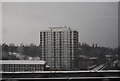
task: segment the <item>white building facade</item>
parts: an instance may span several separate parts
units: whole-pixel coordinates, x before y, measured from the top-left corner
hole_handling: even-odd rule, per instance
[[[69,27],[50,27],[50,29],[45,31],[41,31],[40,34],[40,38],[41,54],[42,54],[41,59],[46,61],[46,62],[50,67],[56,69],[54,68],[59,69],[73,69],[74,67],[74,63],[75,63],[74,59],[76,58],[78,46],[78,31],[74,30],[73,30]]]

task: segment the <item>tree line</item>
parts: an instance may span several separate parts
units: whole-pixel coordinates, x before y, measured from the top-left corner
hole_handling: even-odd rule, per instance
[[[5,43],[4,43],[1,45],[2,49],[2,59],[5,60],[9,59],[13,60],[11,59],[15,60],[19,58],[16,58],[12,55],[8,54],[11,53],[19,53],[27,56],[36,57],[40,57],[41,53],[40,55],[40,46],[36,46],[35,44],[25,45],[23,45],[23,42],[20,46],[16,46],[16,45],[12,43],[8,45]]]
[[[0,46],[2,49],[2,59],[19,59],[14,57],[15,56],[10,56],[9,54],[10,52],[15,53],[21,53],[21,54],[33,57],[41,57],[41,49],[40,45],[38,46],[34,44],[26,45],[25,45],[22,43],[18,46],[13,43],[10,43],[9,45],[5,43],[4,43],[1,45]],[[115,56],[117,54],[119,58],[120,56],[118,52],[119,49],[120,51],[120,48],[114,48],[116,49],[105,47],[101,47],[96,44],[94,44],[91,46],[86,43],[79,43],[78,46],[78,53],[77,51],[78,56],[81,55],[83,55],[87,57],[98,57],[98,60],[100,60],[100,62],[104,62],[106,58],[106,54],[107,55]]]

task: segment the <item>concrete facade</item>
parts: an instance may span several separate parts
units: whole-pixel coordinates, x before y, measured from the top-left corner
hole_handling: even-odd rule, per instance
[[[74,62],[75,62],[74,60],[77,54],[78,42],[78,31],[74,30],[73,30],[69,27],[50,27],[50,29],[49,30],[41,31],[40,34],[40,38],[41,54],[42,54],[41,59],[46,61],[46,62],[51,68],[58,69],[73,69],[74,67]]]

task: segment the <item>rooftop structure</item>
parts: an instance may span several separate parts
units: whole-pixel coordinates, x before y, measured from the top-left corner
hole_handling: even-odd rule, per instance
[[[68,26],[62,27],[61,26],[59,27],[53,26],[55,27],[49,27],[49,29],[44,30],[40,31],[43,32],[56,31],[68,31],[72,30],[73,31],[78,31],[75,29],[71,29],[71,27],[66,27]]]

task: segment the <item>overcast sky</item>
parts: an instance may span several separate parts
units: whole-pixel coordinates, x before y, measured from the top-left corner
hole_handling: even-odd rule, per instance
[[[98,3],[92,2],[91,3],[85,2],[86,3],[80,2],[70,2],[72,3],[65,2],[67,3],[59,2],[58,3],[52,2],[45,2],[47,3],[39,2],[23,2],[15,3],[17,2],[11,3],[4,3],[6,2],[2,3],[2,27],[2,33],[3,37],[2,42],[4,42],[8,44],[11,43],[19,44],[22,43],[27,44],[34,43],[38,45],[39,43],[39,32],[42,30],[48,29],[49,27],[56,26],[69,26],[73,29],[77,29],[79,32],[79,40],[81,43],[84,42],[89,44],[96,43],[101,46],[109,47],[113,47],[113,48],[118,46],[118,3],[116,2],[96,2]]]

